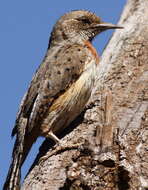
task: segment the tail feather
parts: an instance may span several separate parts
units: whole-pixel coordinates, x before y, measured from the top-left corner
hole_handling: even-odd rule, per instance
[[[16,135],[16,141],[13,150],[12,159],[13,157],[12,162],[9,169],[6,181],[4,185],[3,190],[19,190],[20,188],[21,168],[21,167],[25,160],[33,144],[36,140],[38,136],[38,133],[32,133],[34,132],[27,134],[26,131],[27,119],[25,118],[21,118],[18,125]]]
[[[16,147],[16,149],[13,154],[13,158],[7,177],[6,182],[5,182],[3,190],[19,190],[20,188],[21,169],[21,167],[27,156],[33,144],[36,140],[36,137],[30,136],[25,138],[25,144],[24,142],[23,153],[21,148],[21,150],[17,150],[19,149],[15,146],[14,145],[14,148],[15,149],[15,147]]]
[[[20,189],[20,180],[21,174],[20,170],[22,163],[24,151],[24,144],[25,134],[27,123],[27,119],[25,118],[20,118],[19,123],[17,125],[16,139],[13,150],[12,158],[12,162],[9,169],[5,184],[4,185],[3,190],[16,190]]]
[[[22,153],[21,155],[20,151],[16,150],[18,151],[14,153],[14,156],[12,162],[10,166],[10,168],[8,172],[7,178],[3,188],[3,190],[19,190],[20,188],[20,179],[21,175],[20,170],[22,159]],[[15,146],[14,146],[15,148],[17,147]]]

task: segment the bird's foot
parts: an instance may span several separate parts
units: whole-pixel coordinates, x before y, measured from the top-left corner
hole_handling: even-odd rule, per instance
[[[46,153],[46,155],[40,158],[39,162],[42,162],[46,160],[50,157],[54,155],[56,155],[66,151],[76,149],[80,149],[83,143],[70,144],[72,143],[66,144],[64,141],[64,143],[60,140],[56,145],[54,149],[55,150],[49,151],[51,152]]]

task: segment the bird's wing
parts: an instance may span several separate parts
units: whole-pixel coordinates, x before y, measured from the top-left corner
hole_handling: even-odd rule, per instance
[[[15,135],[17,132],[17,124],[20,118],[24,117],[28,119],[27,130],[31,131],[35,124],[40,123],[46,112],[49,107],[53,102],[56,99],[77,80],[83,71],[85,65],[88,60],[87,56],[88,50],[82,46],[76,44],[71,46],[69,45],[58,49],[55,53],[48,51],[46,56],[42,64],[41,64],[34,77],[27,92],[22,101],[20,107],[16,121],[16,126],[13,130],[12,135]]]

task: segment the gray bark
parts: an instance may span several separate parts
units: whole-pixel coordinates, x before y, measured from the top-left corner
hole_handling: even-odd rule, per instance
[[[100,190],[124,190],[128,189],[132,190],[139,189],[139,190],[148,189],[148,99],[148,0],[128,0],[120,19],[119,24],[125,27],[123,30],[117,30],[112,37],[103,53],[100,64],[98,68],[96,83],[91,99],[86,109],[70,126],[74,129],[62,139],[62,148],[55,146],[51,147],[51,143],[45,141],[33,166],[26,178],[22,186],[21,190],[28,189],[26,190],[39,189],[61,190],[68,189],[73,190],[77,189]],[[43,160],[38,160],[46,151],[47,148],[48,150]]]

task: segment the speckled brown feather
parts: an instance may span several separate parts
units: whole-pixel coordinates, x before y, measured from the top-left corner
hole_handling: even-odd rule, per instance
[[[51,59],[49,60],[48,61],[49,57],[44,60],[38,71],[35,75],[31,83],[31,85],[27,94],[25,100],[23,100],[23,104],[22,109],[18,117],[18,118],[23,115],[23,117],[28,118],[29,125],[28,126],[27,131],[31,131],[34,125],[36,127],[35,123],[37,124],[41,122],[43,116],[46,112],[49,106],[62,94],[77,80],[83,71],[86,62],[88,51],[87,47],[83,47],[82,45],[78,44],[74,44],[73,46],[69,45],[67,45],[53,54]],[[51,54],[48,50],[47,54]]]

